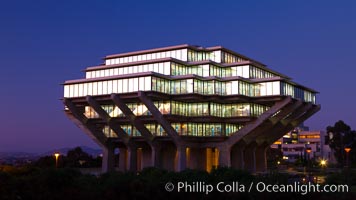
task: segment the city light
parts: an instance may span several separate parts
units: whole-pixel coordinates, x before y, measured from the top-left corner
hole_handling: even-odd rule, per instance
[[[344,149],[346,153],[349,153],[351,150],[351,148],[349,147],[345,147]]]
[[[54,152],[55,159],[56,163],[55,161],[56,165],[55,165],[57,169],[58,167],[58,161],[60,154],[61,153],[56,152],[55,154]]]
[[[323,168],[324,167],[327,165],[327,160],[323,159],[321,161],[320,159],[320,164]]]

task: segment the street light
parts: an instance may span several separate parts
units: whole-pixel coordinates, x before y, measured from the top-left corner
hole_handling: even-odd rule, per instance
[[[308,154],[307,161],[307,171],[309,174],[311,166],[310,165],[310,154],[312,151],[310,147],[309,146],[306,150],[307,154]]]
[[[323,159],[321,161],[320,159],[320,164],[322,168],[326,166],[327,164],[327,160]]]
[[[351,150],[351,148],[349,147],[345,147],[344,149],[346,153],[346,166],[349,167],[349,153]]]
[[[56,168],[58,168],[58,161],[60,154],[61,153],[56,152],[55,154],[54,152],[55,159],[56,163],[55,161],[56,165]]]

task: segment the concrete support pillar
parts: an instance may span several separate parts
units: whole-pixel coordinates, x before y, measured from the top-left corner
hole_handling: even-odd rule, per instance
[[[187,168],[194,169],[203,170],[207,170],[208,163],[209,161],[207,155],[209,154],[206,148],[188,148],[187,153]],[[211,155],[211,149],[210,151],[210,157]]]
[[[268,145],[263,144],[258,146],[257,145],[255,152],[256,172],[263,172],[267,171],[267,166],[266,151],[268,147]]]
[[[146,148],[142,148],[142,161],[141,170],[145,168],[155,166],[153,165],[152,164],[152,159],[151,161],[152,157],[152,149],[148,147],[144,147]],[[139,151],[138,152],[139,154]]]
[[[151,166],[154,167],[161,168],[161,165],[159,161],[160,155],[160,149],[161,149],[160,145],[156,144],[157,145],[152,145],[151,148]]]
[[[184,146],[177,146],[176,161],[176,167],[175,167],[178,172],[186,169],[186,147]]]
[[[217,167],[231,167],[231,148],[229,148],[225,146],[223,147],[218,147],[219,153],[219,166]]]
[[[102,148],[103,152],[102,167],[102,172],[105,173],[114,171],[114,163],[115,159],[114,154],[114,149],[113,145],[108,145]]]
[[[123,172],[127,170],[126,165],[127,167],[127,149],[125,148],[119,148],[119,171],[122,171]]]
[[[137,154],[136,156],[137,160],[137,161],[136,165],[137,164],[136,170],[138,171],[142,171],[142,170],[144,167],[144,162],[143,149],[141,148],[137,148],[137,152],[136,150]]]
[[[256,170],[256,159],[255,155],[256,145],[255,143],[251,143],[245,147],[244,153],[244,157],[245,169],[249,170],[251,172],[255,172]]]
[[[231,166],[236,169],[244,169],[244,151],[245,145],[243,144],[236,144],[231,150]]]
[[[127,152],[128,162],[127,169],[130,171],[137,171],[137,148],[134,146],[132,146],[128,148]]]

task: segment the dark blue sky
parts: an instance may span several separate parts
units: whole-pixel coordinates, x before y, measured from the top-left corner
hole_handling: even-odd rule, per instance
[[[0,134],[0,151],[23,151],[38,152],[60,147],[70,147],[81,145],[96,147],[96,144],[64,116],[62,103],[58,100],[62,97],[63,90],[60,84],[67,80],[85,77],[81,70],[88,66],[92,66],[102,63],[101,58],[108,54],[188,43],[193,45],[210,46],[221,45],[262,62],[271,68],[292,77],[295,81],[320,91],[317,100],[322,106],[322,110],[304,123],[314,130],[325,130],[326,125],[332,125],[340,118],[356,130],[355,114],[356,110],[355,102],[356,42],[356,1],[284,1],[226,1],[222,0],[216,2],[183,0],[175,1],[32,1],[3,0],[0,5]]]

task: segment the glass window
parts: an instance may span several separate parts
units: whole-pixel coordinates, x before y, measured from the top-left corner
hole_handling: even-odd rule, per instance
[[[135,91],[134,85],[135,87],[134,79],[132,78],[130,79],[128,79],[128,92],[132,92]]]
[[[105,75],[105,70],[100,70],[100,74],[99,77],[104,77]]]
[[[101,82],[97,82],[97,94],[99,95],[103,94],[103,83]]]
[[[123,79],[122,82],[122,92],[124,93],[128,92],[128,79]]]
[[[108,84],[107,87],[107,94],[109,94],[113,93],[113,81],[111,80],[112,81],[108,81],[107,84]]]
[[[113,75],[119,75],[119,69],[117,68],[116,67],[113,71]]]
[[[83,96],[87,96],[88,95],[87,88],[88,90],[87,86],[87,83],[84,83],[83,86]]]
[[[238,81],[232,81],[231,84],[231,91],[232,89],[231,94],[239,94],[239,88]]]
[[[78,96],[83,96],[83,84],[79,84],[78,87]]]
[[[279,95],[280,93],[280,83],[278,82],[274,82],[272,83],[273,85],[273,95]]]
[[[137,73],[138,71],[138,66],[134,66],[133,69],[133,73]]]
[[[87,83],[88,91],[87,95],[88,94],[89,95],[93,95],[93,83],[91,82],[89,83]]]
[[[111,70],[107,69],[105,70],[104,71],[104,76],[109,76],[110,75],[110,71]]]
[[[138,72],[143,72],[143,65],[139,65],[138,68]]]
[[[112,83],[112,93],[118,93],[118,80],[113,80]]]
[[[123,85],[122,83],[122,79],[118,80],[117,81],[117,93],[122,93],[122,89]]]
[[[145,77],[145,91],[150,91],[151,89],[151,77]]]
[[[64,85],[64,97],[70,97],[70,95],[69,92],[70,94],[69,89],[69,85]]]
[[[98,93],[98,83],[97,82],[93,82],[93,90],[92,94],[95,95],[99,94]]]
[[[138,78],[133,78],[133,91],[138,91],[139,90],[138,87],[139,86],[138,83],[139,85]]]
[[[232,94],[231,87],[231,82],[226,82],[225,86],[226,84],[226,93],[227,95],[231,95]]]
[[[170,75],[170,62],[165,62],[163,68],[163,74],[168,75]]]

